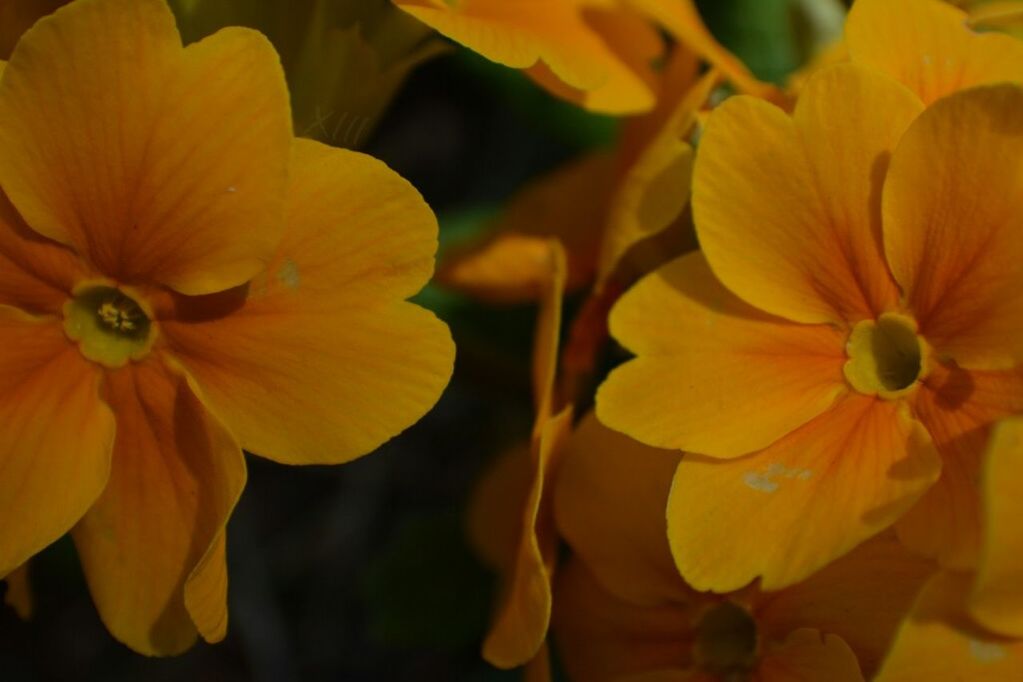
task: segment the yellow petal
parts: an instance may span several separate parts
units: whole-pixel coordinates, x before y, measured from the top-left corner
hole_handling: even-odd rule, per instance
[[[0,183],[31,229],[74,248],[107,276],[127,284],[153,280],[190,294],[218,291],[242,283],[262,269],[280,239],[291,122],[286,87],[276,53],[263,36],[247,29],[227,29],[183,50],[169,9],[162,0],[79,0],[42,20],[20,40],[0,83]]]
[[[693,665],[692,646],[697,611],[678,604],[667,603],[654,606],[635,605],[607,591],[580,558],[573,558],[558,572],[553,627],[562,664],[569,679],[599,682],[624,679],[631,675],[667,669],[684,670]]]
[[[913,412],[931,435],[943,461],[941,477],[899,522],[898,529],[903,541],[915,551],[938,559],[944,566],[961,570],[975,567],[981,532],[980,469],[990,427],[997,419],[1023,411],[1023,373],[1017,371],[995,372],[970,371],[940,365],[933,368],[916,396]]]
[[[60,322],[51,318],[33,318],[13,308],[0,305],[0,397],[0,422],[5,425],[0,438],[0,518],[5,519],[0,534],[0,575],[6,575],[69,530],[87,510],[105,487],[110,469],[110,455],[114,437],[114,417],[100,398],[100,368],[85,361],[64,335]]]
[[[70,249],[39,235],[26,226],[5,195],[0,190],[0,304],[13,306],[23,310],[38,313],[59,314],[65,301],[72,296],[75,284],[86,275],[84,266]]]
[[[473,486],[466,511],[466,531],[470,545],[480,559],[488,566],[498,572],[506,570],[513,562],[519,539],[522,533],[522,509],[526,505],[533,480],[534,463],[529,443],[523,442],[498,455]]]
[[[769,99],[776,99],[780,96],[776,88],[754,78],[742,62],[720,45],[706,28],[692,0],[625,0],[630,5],[654,19],[679,42],[695,52],[717,69],[743,93]]]
[[[617,188],[609,210],[608,222],[603,238],[599,268],[601,281],[606,281],[629,250],[639,242],[663,232],[678,219],[688,204],[694,154],[689,138],[696,124],[696,113],[704,106],[720,79],[718,72],[711,71],[687,90],[662,127],[644,148],[632,166],[628,169]]]
[[[222,636],[226,617],[226,593],[209,587],[225,577],[222,537],[227,520],[245,484],[246,470],[242,453],[229,433],[208,413],[190,389],[186,380],[153,356],[149,361],[107,374],[106,396],[117,417],[117,433],[110,479],[102,495],[72,532],[92,596],[102,619],[113,636],[144,655],[179,654],[194,643],[197,632],[213,642]],[[215,601],[201,603],[201,596]]]
[[[1023,251],[1023,168],[1018,161],[1023,155],[1023,130],[1018,113],[1023,109],[1023,88],[1000,84],[959,93],[934,104],[912,125],[895,152],[884,191],[884,239],[889,262],[923,335],[940,355],[952,357],[965,368],[1003,368],[1012,366],[1023,354],[1023,261],[1017,255]]]
[[[833,634],[824,634],[817,630],[808,628],[794,631],[781,646],[765,654],[760,661],[756,674],[757,682],[797,682],[817,680],[832,682],[860,682],[864,680],[855,653],[841,637]]]
[[[1018,37],[1023,26],[1023,2],[1016,0],[990,0],[970,9],[969,16],[969,22],[972,27],[983,29],[1007,30]]]
[[[651,109],[656,99],[642,76],[629,68],[636,47],[629,42],[609,44],[584,13],[581,3],[570,0],[558,0],[508,3],[504,0],[470,0],[453,5],[435,0],[395,0],[396,5],[446,36],[491,60],[512,68],[542,67],[542,71],[532,73],[544,85],[556,78],[555,94],[565,95],[564,87],[590,94],[580,102],[593,110],[618,114],[633,113]],[[610,8],[589,8],[590,15],[613,14],[620,21],[623,12]],[[610,31],[614,25],[604,18],[596,20]]]
[[[882,256],[880,192],[888,157],[906,127],[920,111],[920,104],[903,86],[866,69],[845,64],[824,69],[809,81],[792,118],[770,104],[748,97],[732,98],[711,115],[701,141],[694,177],[693,206],[698,235],[711,266],[724,284],[747,302],[769,312],[801,323],[852,322],[895,308],[899,298]]]
[[[550,508],[550,496],[546,491],[549,475],[559,460],[572,423],[572,409],[570,405],[543,424],[532,450],[533,472],[527,499],[522,507],[521,531],[513,561],[503,578],[501,592],[493,622],[483,645],[483,659],[500,668],[513,668],[524,664],[537,655],[546,637],[551,611],[551,579],[557,558],[557,540]]]
[[[970,612],[977,621],[997,633],[1023,640],[1023,534],[1018,524],[1023,516],[1023,421],[1019,417],[1001,422],[993,431],[983,475],[983,499],[984,534],[981,560],[970,604]]]
[[[680,457],[679,453],[647,447],[600,424],[592,413],[583,419],[570,439],[558,474],[554,497],[554,513],[559,532],[607,590],[634,604],[655,604],[673,600],[682,601],[692,596],[675,569],[667,541],[665,511],[672,478]]]
[[[916,682],[924,679],[930,682],[998,682],[1018,679],[1023,668],[1023,642],[994,637],[970,624],[964,617],[963,608],[970,588],[971,576],[967,574],[940,573],[929,581],[918,598],[912,613],[904,622],[875,682]]]
[[[735,457],[764,447],[827,410],[846,389],[840,374],[845,359],[843,335],[828,326],[797,325],[763,314],[742,302],[718,283],[700,253],[680,257],[641,281],[623,297],[611,312],[610,324],[613,337],[639,357],[614,370],[597,393],[597,416],[607,425],[652,446],[697,452],[718,457]]]
[[[846,39],[852,59],[885,72],[910,87],[927,105],[951,93],[978,85],[1023,80],[1023,44],[1008,36],[993,34],[978,34],[970,29],[967,13],[939,0],[857,0],[846,21]]]
[[[894,532],[885,532],[865,542],[801,582],[779,592],[759,593],[752,607],[762,638],[780,640],[798,628],[813,628],[840,636],[854,652],[862,670],[868,678],[875,672],[891,644],[897,629],[910,610],[917,594],[934,569],[932,563],[908,551],[898,540]]]
[[[34,611],[35,602],[29,577],[28,562],[9,573],[4,579],[7,584],[6,592],[4,596],[4,602],[13,609],[18,616],[24,620],[30,619]]]
[[[519,303],[535,300],[540,296],[549,277],[548,240],[553,237],[561,241],[566,251],[568,268],[566,289],[575,291],[591,283],[595,273],[600,230],[604,224],[608,198],[613,191],[615,179],[615,160],[609,153],[595,152],[565,165],[531,182],[514,197],[485,240],[451,252],[444,258],[437,276],[439,282],[453,289],[491,303]]]
[[[565,251],[558,240],[549,240],[547,244],[546,264],[547,274],[542,293],[534,337],[532,367],[532,382],[534,393],[534,404],[536,409],[535,432],[539,431],[557,408],[556,383],[559,354],[559,343],[561,334],[563,297],[565,290],[567,269]]]
[[[265,275],[243,288],[204,298],[176,297],[174,309],[161,311],[161,327],[173,353],[195,379],[206,402],[239,439],[245,450],[289,464],[338,463],[366,454],[417,421],[437,401],[451,374],[454,350],[448,328],[429,311],[402,300],[420,289],[432,273],[438,226],[432,214],[415,189],[381,163],[361,154],[302,140],[296,144],[291,183],[287,234]]]
[[[843,399],[838,405],[763,451],[740,459],[721,461],[686,455],[677,469],[668,506],[668,534],[675,560],[683,576],[693,587],[721,592],[739,589],[759,576],[763,590],[777,590],[797,583],[894,522],[937,478],[941,464],[924,429],[909,417],[903,404],[855,395]]]

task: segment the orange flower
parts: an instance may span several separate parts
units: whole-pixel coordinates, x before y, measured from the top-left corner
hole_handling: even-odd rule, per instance
[[[468,519],[470,540],[480,555],[501,577],[501,587],[491,628],[483,644],[483,658],[499,668],[510,668],[525,665],[530,680],[547,679],[549,674],[545,643],[552,606],[551,580],[556,568],[558,544],[551,513],[550,479],[559,464],[563,444],[572,427],[573,410],[571,405],[560,408],[555,389],[560,329],[566,268],[563,249],[556,239],[547,241],[547,283],[543,292],[536,328],[532,375],[536,413],[532,436],[528,445],[510,451],[497,459],[494,466],[479,483],[470,502]]]
[[[1019,524],[1023,507],[1023,421],[1015,417],[1000,424],[993,431],[984,469],[984,533],[980,568],[975,574],[947,572],[936,575],[925,585],[909,617],[905,620],[877,679],[881,682],[909,682],[920,679],[942,682],[975,682],[1018,679],[1023,668],[1023,545]]]
[[[852,63],[824,70],[811,80],[791,117],[763,101],[741,96],[727,102],[711,116],[702,140],[694,176],[694,213],[703,253],[683,257],[647,278],[624,296],[611,315],[612,334],[639,357],[613,372],[597,396],[597,413],[605,423],[651,445],[693,452],[679,464],[669,506],[669,534],[678,567],[694,587],[721,591],[737,589],[760,575],[764,590],[792,585],[898,520],[900,536],[913,547],[959,567],[975,562],[979,508],[974,480],[987,429],[998,417],[1023,411],[1023,377],[1016,367],[1023,324],[1023,181],[1018,114],[1023,108],[1023,89],[1007,85],[974,89],[940,100],[921,114],[920,101],[899,83]],[[915,511],[905,513],[931,488]]]
[[[775,89],[754,79],[745,67],[710,36],[691,0],[469,0],[452,3],[445,0],[394,0],[395,4],[448,37],[498,63],[522,70],[552,93],[594,111],[619,115],[652,110],[658,98],[654,61],[663,54],[665,46],[654,23],[726,75],[743,91],[771,98],[777,95]]]
[[[22,37],[0,79],[0,332],[5,351],[0,361],[5,436],[0,442],[0,576],[71,529],[98,612],[113,635],[144,654],[182,652],[200,635],[215,642],[226,632],[225,525],[247,479],[241,448],[291,464],[343,462],[362,455],[414,422],[434,403],[450,375],[453,349],[447,328],[430,313],[404,301],[430,278],[436,241],[436,221],[415,190],[376,160],[292,138],[287,93],[277,56],[260,33],[229,28],[183,49],[171,14],[163,0],[78,0],[41,21]]]
[[[554,630],[561,659],[570,679],[588,681],[654,679],[703,680],[747,679],[765,682],[788,680],[861,680],[875,671],[914,596],[932,568],[929,562],[911,556],[891,534],[872,540],[804,582],[773,594],[750,588],[724,596],[695,592],[677,574],[668,545],[663,512],[680,454],[647,447],[605,428],[591,415],[584,419],[566,448],[555,491],[555,515],[558,527],[575,553],[559,574],[555,592]]]

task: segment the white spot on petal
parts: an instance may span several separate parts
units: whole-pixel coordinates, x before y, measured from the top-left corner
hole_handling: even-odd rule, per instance
[[[784,479],[806,481],[812,477],[812,471],[806,468],[796,467],[790,468],[781,463],[776,462],[769,465],[761,472],[751,471],[744,473],[743,482],[750,488],[764,492],[771,493],[777,491],[780,485],[779,479]]]
[[[227,187],[226,192],[229,193],[235,193],[238,191],[236,187],[232,185],[232,186]]]
[[[977,661],[981,663],[988,664],[996,662],[1005,658],[1006,652],[1004,648],[998,644],[976,640],[970,640],[969,645],[970,655]]]
[[[298,289],[300,285],[300,276],[299,269],[296,263],[290,259],[286,259],[277,272],[277,279],[286,287],[293,290]]]
[[[771,479],[770,474],[754,472],[747,472],[743,477],[743,482],[749,487],[753,489],[768,493],[774,493],[778,488],[778,484]]]

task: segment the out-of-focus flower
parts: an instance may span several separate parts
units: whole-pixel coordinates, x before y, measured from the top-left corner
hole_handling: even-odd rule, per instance
[[[992,421],[1023,410],[1023,377],[1014,367],[1023,352],[1023,230],[1020,224],[1023,89],[1007,85],[971,89],[941,100],[927,109],[901,84],[859,65],[833,66],[812,78],[791,117],[761,99],[734,97],[712,114],[702,138],[694,179],[694,213],[703,254],[685,256],[646,278],[623,297],[610,316],[612,335],[638,356],[612,373],[597,395],[597,413],[606,424],[652,445],[689,452],[678,468],[668,511],[670,540],[681,573],[697,588],[728,592],[760,576],[764,590],[792,585],[893,523],[910,546],[954,566],[971,566],[976,560],[978,512],[975,471]]]
[[[977,29],[1002,31],[1019,38],[1023,38],[1023,3],[1019,0],[951,0],[952,4],[959,6],[969,13],[969,23]]]
[[[0,333],[5,351],[0,361],[4,436],[0,441],[0,574],[6,574],[71,528],[99,614],[113,635],[143,654],[172,654],[188,648],[198,636],[217,641],[226,633],[225,525],[247,479],[241,448],[290,464],[341,463],[364,454],[417,420],[436,401],[450,375],[454,349],[446,326],[425,310],[404,301],[430,278],[436,244],[436,219],[414,189],[382,164],[368,157],[292,137],[287,91],[277,55],[263,36],[248,29],[227,29],[183,49],[171,12],[163,0],[78,0],[42,20],[21,38],[0,80]]]
[[[187,43],[227,26],[241,25],[257,29],[269,38],[280,54],[289,86],[296,133],[337,146],[355,148],[365,143],[384,110],[413,68],[446,50],[444,43],[434,38],[424,26],[395,8],[388,0],[210,0],[171,0]]]
[[[443,34],[495,62],[522,70],[552,93],[594,111],[619,115],[650,111],[660,96],[654,63],[663,56],[665,48],[658,26],[724,74],[742,91],[766,97],[778,96],[775,89],[754,79],[745,67],[710,36],[691,0],[461,0],[454,3],[443,0],[394,0],[395,4]]]
[[[558,544],[551,511],[550,478],[558,465],[563,445],[572,427],[573,407],[559,405],[556,388],[559,337],[566,269],[563,249],[558,240],[547,241],[547,283],[542,295],[536,329],[533,357],[533,381],[536,416],[530,444],[513,449],[498,458],[474,491],[468,516],[470,540],[481,556],[501,577],[501,589],[495,608],[493,624],[483,646],[483,657],[495,666],[509,668],[525,665],[530,680],[547,679],[548,669],[545,641],[551,613],[551,580],[556,568]]]
[[[679,49],[661,76],[665,89],[675,93],[671,99],[662,99],[655,110],[628,123],[614,152],[597,151],[573,161],[546,176],[536,179],[516,196],[483,241],[449,253],[440,267],[438,282],[472,296],[491,302],[521,302],[536,299],[545,279],[543,254],[547,240],[555,236],[565,245],[568,267],[566,289],[572,293],[595,284],[599,290],[611,279],[636,244],[677,228],[667,239],[661,260],[636,252],[632,270],[652,268],[696,243],[678,222],[688,204],[693,152],[690,139],[697,125],[697,117],[720,78],[714,71],[698,78],[696,56]]]
[[[802,583],[772,594],[751,588],[726,595],[700,594],[685,584],[675,569],[667,542],[664,510],[680,453],[650,448],[605,428],[592,415],[585,417],[567,446],[555,490],[555,515],[558,528],[575,553],[556,580],[553,626],[561,659],[570,679],[592,681],[638,679],[697,680],[752,679],[768,682],[786,680],[861,680],[874,672],[932,565],[908,553],[891,533],[871,540]]]
[[[1019,522],[1023,511],[1023,421],[1013,417],[993,429],[983,475],[984,513],[984,531],[980,565],[977,573],[943,572],[928,581],[909,616],[902,625],[894,644],[877,678],[878,682],[908,682],[924,679],[940,682],[979,682],[1017,679],[1023,669],[1023,543]]]

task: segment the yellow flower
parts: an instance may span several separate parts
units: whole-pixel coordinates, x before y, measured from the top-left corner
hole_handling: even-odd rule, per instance
[[[450,376],[453,348],[447,328],[431,314],[404,301],[430,278],[436,241],[436,220],[416,192],[379,161],[292,137],[287,92],[277,55],[260,33],[229,28],[183,49],[170,11],[162,0],[78,0],[41,21],[21,38],[0,80],[0,333],[0,413],[6,426],[0,445],[0,576],[71,529],[99,615],[114,636],[144,654],[166,654],[184,651],[198,636],[218,641],[226,630],[225,525],[247,479],[241,448],[288,464],[337,463],[365,454],[418,419],[435,401]]]
[[[625,295],[610,315],[611,334],[639,357],[614,371],[597,395],[597,413],[605,423],[650,445],[693,452],[678,467],[668,512],[673,553],[684,576],[699,589],[734,590],[760,576],[765,590],[793,584],[898,520],[903,541],[951,565],[968,566],[975,561],[979,507],[974,482],[987,428],[996,418],[1023,411],[1023,375],[1016,369],[1023,329],[1023,181],[1018,112],[1023,109],[1023,90],[1010,84],[973,89],[940,100],[921,114],[921,103],[904,86],[874,71],[849,63],[824,70],[811,80],[791,116],[758,99],[735,97],[712,114],[702,139],[694,176],[693,207],[702,253],[685,256],[650,276]],[[905,514],[930,489],[920,506]]]
[[[550,508],[549,478],[558,465],[563,444],[572,428],[573,407],[559,405],[556,388],[558,350],[566,269],[563,249],[557,240],[548,240],[546,259],[548,276],[542,295],[536,328],[532,375],[536,416],[530,442],[499,457],[474,491],[468,518],[470,539],[480,555],[501,577],[501,590],[495,607],[493,622],[483,645],[483,658],[499,668],[509,668],[526,665],[530,675],[546,676],[548,665],[545,643],[551,611],[551,580],[556,568],[558,544]]]
[[[984,539],[979,570],[975,573],[943,572],[930,579],[919,596],[911,614],[905,620],[877,678],[878,682],[908,682],[924,679],[940,682],[977,682],[1018,679],[1023,667],[1023,543],[1019,522],[1023,511],[1023,420],[1012,418],[1000,423],[993,431],[984,467]]]
[[[395,4],[448,37],[498,63],[525,71],[529,76],[552,93],[593,111],[619,115],[652,110],[658,98],[654,61],[662,56],[665,47],[656,27],[662,27],[679,42],[724,73],[743,91],[767,97],[777,96],[775,89],[754,79],[745,67],[710,36],[691,0],[530,0],[511,2],[507,0],[394,0]]]
[[[680,578],[673,563],[665,531],[664,509],[680,453],[650,448],[605,428],[592,415],[585,417],[566,448],[556,485],[554,504],[557,527],[575,552],[556,580],[553,628],[559,653],[570,679],[596,682],[623,679],[705,680],[748,679],[776,682],[787,680],[861,680],[875,671],[916,592],[932,570],[931,564],[908,553],[890,533],[872,540],[798,585],[771,594],[752,588],[722,596],[696,592]]]

